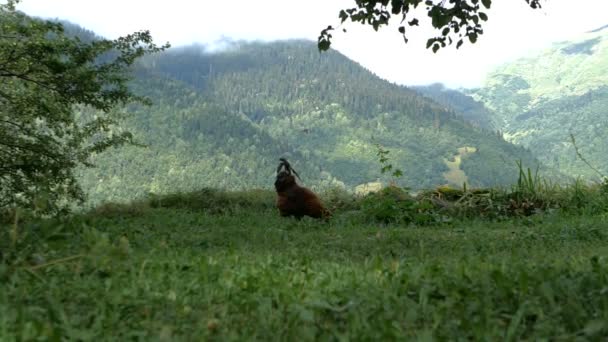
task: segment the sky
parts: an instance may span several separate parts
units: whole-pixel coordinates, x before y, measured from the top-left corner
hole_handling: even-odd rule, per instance
[[[488,13],[489,20],[484,27],[484,33],[475,45],[465,44],[457,51],[454,46],[442,49],[436,54],[425,48],[426,39],[434,35],[432,30],[424,27],[415,28],[408,36],[410,42],[406,45],[397,30],[398,23],[375,32],[370,26],[345,22],[341,27],[348,31],[335,30],[332,47],[359,63],[381,77],[395,83],[407,85],[419,85],[439,82],[451,87],[475,87],[481,85],[487,73],[497,66],[519,57],[523,57],[548,47],[554,42],[572,39],[589,30],[608,24],[608,0],[541,0],[544,8],[534,11],[522,0],[494,0]],[[354,0],[89,0],[22,0],[18,8],[29,15],[69,20],[108,38],[114,38],[141,29],[150,30],[157,43],[170,42],[173,47],[199,43],[213,46],[226,38],[238,40],[270,40],[297,38],[316,39],[322,29],[330,25],[339,26],[338,11],[354,5]]]

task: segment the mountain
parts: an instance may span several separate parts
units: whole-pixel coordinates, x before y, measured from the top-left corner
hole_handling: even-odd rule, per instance
[[[608,25],[596,30],[591,31],[571,41],[560,42],[539,53],[499,67],[490,74],[482,87],[469,92],[473,97],[486,105],[495,115],[492,120],[498,129],[502,131],[506,140],[530,149],[544,164],[558,169],[570,175],[591,178],[597,177],[597,173],[578,158],[570,139],[570,133],[575,136],[577,145],[583,157],[602,173],[608,176],[608,156],[605,152],[608,145]]]
[[[482,103],[477,101],[470,96],[463,93],[463,92],[445,87],[443,84],[437,83],[426,86],[416,86],[412,88],[424,96],[437,102],[455,111],[457,115],[461,117],[468,122],[474,125],[485,129],[492,130],[495,128],[492,120],[496,114],[494,113]]]
[[[420,95],[417,91],[387,82],[336,51],[319,53],[314,42],[296,40],[269,43],[251,42],[233,42],[221,51],[209,52],[202,46],[175,48],[160,54],[143,58],[134,71],[135,78],[131,86],[136,93],[147,96],[153,101],[152,107],[130,105],[123,129],[130,129],[145,147],[125,147],[111,150],[93,157],[97,168],[80,170],[80,179],[93,202],[127,200],[155,193],[182,191],[211,187],[234,189],[253,187],[271,188],[279,156],[287,157],[302,177],[304,185],[317,189],[336,186],[351,188],[368,182],[391,181],[390,176],[381,174],[377,144],[390,151],[388,160],[394,167],[403,170],[404,176],[393,181],[414,189],[426,188],[447,183],[459,186],[466,181],[471,187],[514,183],[517,174],[515,161],[521,159],[526,166],[535,167],[538,163],[529,151],[506,142],[497,135],[465,121],[451,109]]]

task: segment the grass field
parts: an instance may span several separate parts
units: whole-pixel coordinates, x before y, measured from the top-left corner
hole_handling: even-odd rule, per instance
[[[250,198],[263,198],[253,206],[239,194],[227,194],[223,202],[200,206],[181,205],[176,198],[164,198],[164,205],[134,204],[101,207],[89,213],[59,220],[31,220],[3,226],[0,245],[5,260],[0,263],[0,341],[67,340],[373,340],[605,340],[608,336],[608,217],[604,211],[583,216],[548,210],[542,214],[500,219],[458,219],[443,223],[414,224],[363,219],[357,210],[338,209],[330,223],[280,218],[272,206],[272,193],[251,194]]]

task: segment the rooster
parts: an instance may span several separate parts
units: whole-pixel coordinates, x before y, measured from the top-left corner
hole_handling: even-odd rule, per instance
[[[297,184],[294,175],[300,180],[299,174],[293,169],[288,161],[284,158],[280,158],[280,162],[277,171],[276,179],[274,184],[277,194],[277,206],[280,212],[281,216],[285,217],[290,216],[300,219],[304,216],[309,216],[315,218],[320,218],[329,219],[330,213],[324,207],[316,194],[310,190]]]

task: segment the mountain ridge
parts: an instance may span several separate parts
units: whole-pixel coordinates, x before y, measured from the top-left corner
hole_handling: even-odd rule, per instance
[[[595,29],[588,31],[588,33],[596,33],[606,29],[608,29],[608,24],[607,24],[605,25],[604,25]]]
[[[608,105],[608,25],[568,41],[560,42],[545,50],[499,67],[489,74],[483,86],[468,93],[491,109],[498,129],[503,131],[506,140],[530,149],[544,163],[551,167],[557,168],[575,177],[597,179],[597,173],[578,158],[570,137],[574,136],[581,154],[604,174],[608,174],[608,159],[603,151],[608,143],[608,124],[606,112]]]

